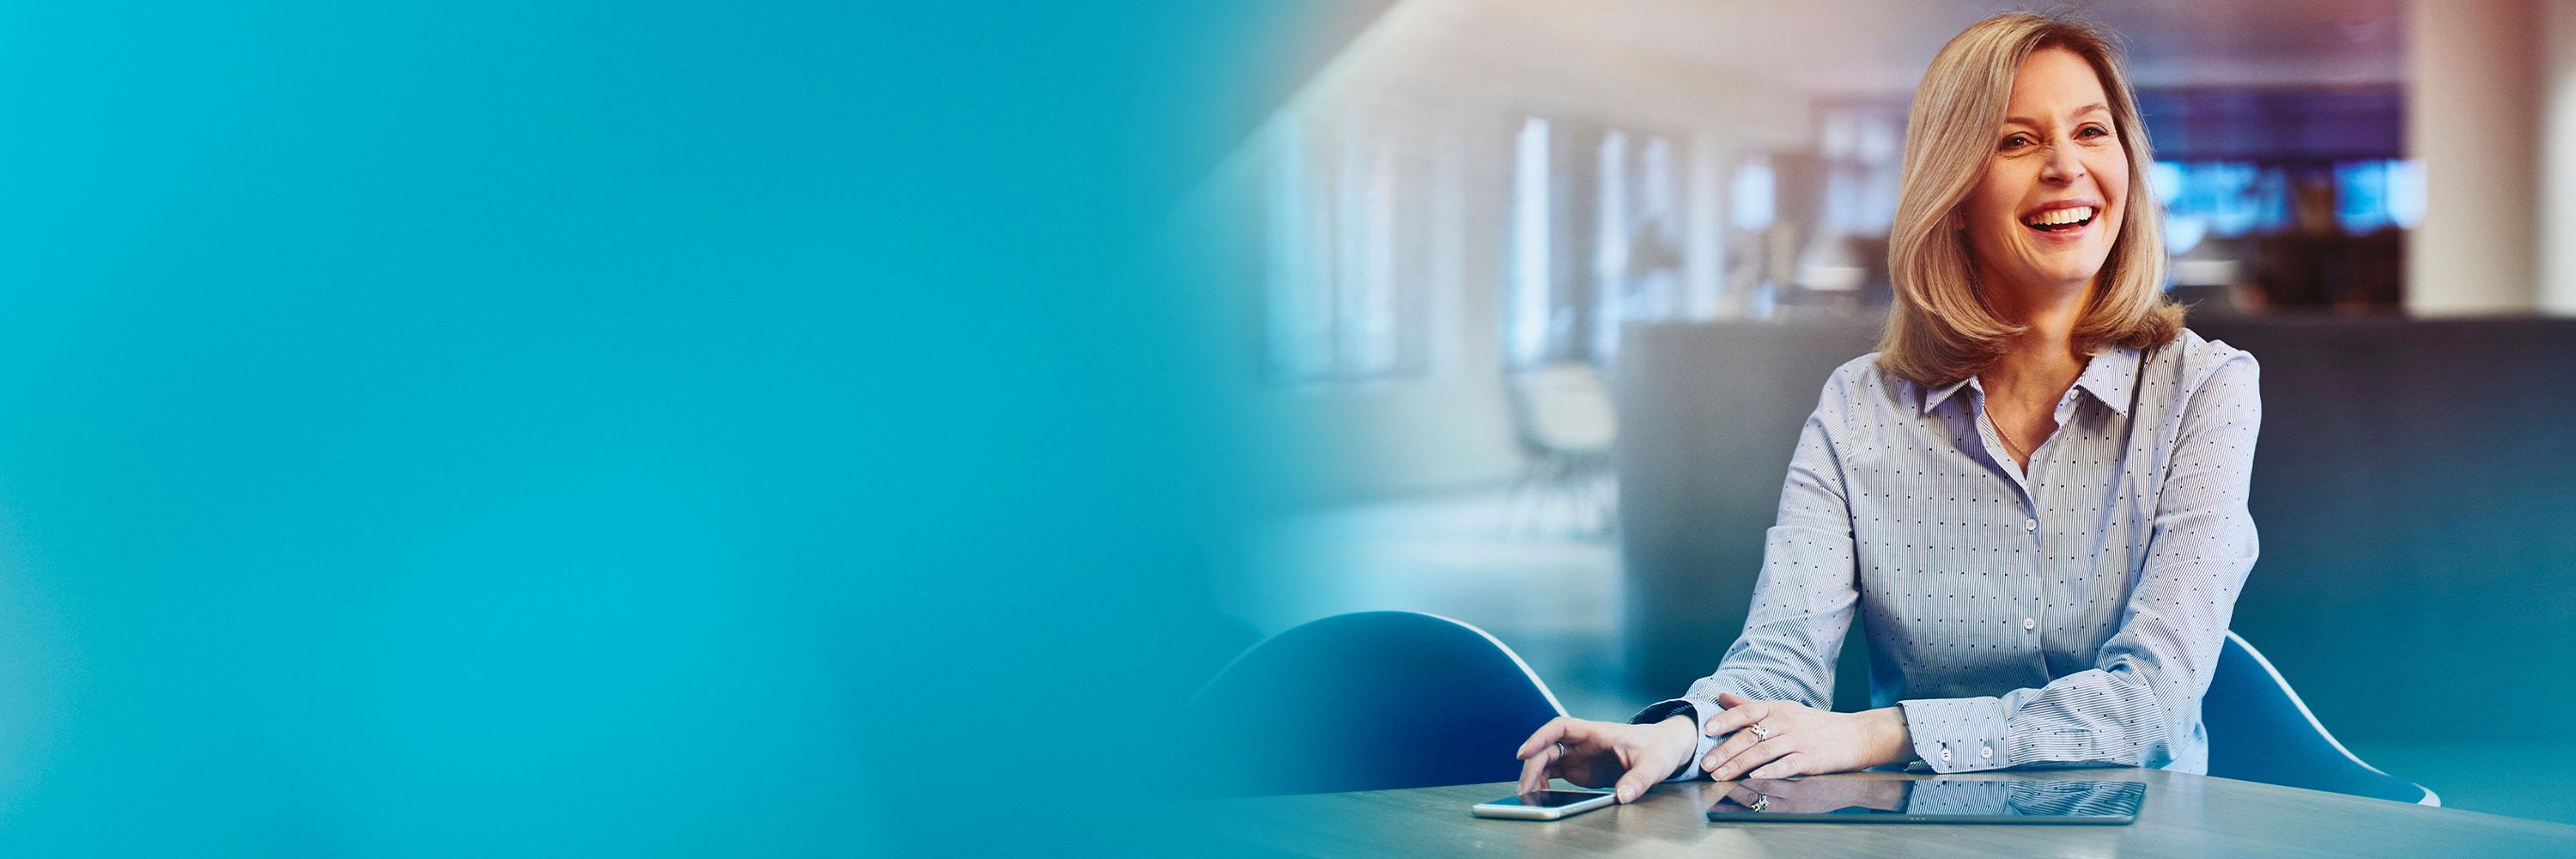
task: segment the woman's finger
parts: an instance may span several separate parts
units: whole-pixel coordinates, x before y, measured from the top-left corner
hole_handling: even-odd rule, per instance
[[[1711,719],[1704,727],[1704,733],[1709,736],[1718,736],[1760,721],[1772,715],[1775,701],[1747,701],[1736,706],[1730,707]]]
[[[1645,768],[1632,766],[1614,783],[1614,792],[1617,802],[1624,804],[1634,802],[1659,781],[1662,774],[1652,772]]]
[[[1572,718],[1564,718],[1556,741],[1570,749],[1580,748],[1590,745],[1608,746],[1613,735],[1604,735],[1604,723]],[[1628,727],[1622,724],[1609,726],[1613,730]]]
[[[1543,789],[1549,779],[1550,769],[1557,757],[1557,746],[1552,743],[1543,747],[1535,754],[1525,756],[1519,783],[1519,792],[1528,793]]]
[[[1774,714],[1771,718],[1747,724],[1737,729],[1716,747],[1702,760],[1702,769],[1715,774],[1723,764],[1757,744],[1782,735],[1789,730],[1787,714]],[[1761,724],[1765,730],[1758,731],[1751,730],[1753,724]]]
[[[1807,763],[1809,759],[1803,752],[1791,752],[1753,770],[1747,777],[1752,778],[1785,778],[1797,775],[1808,774]]]
[[[1566,724],[1572,721],[1569,717],[1559,716],[1548,721],[1529,737],[1516,751],[1515,757],[1526,761],[1542,749],[1549,748],[1559,742]]]
[[[1708,772],[1715,772],[1719,766],[1759,740],[1751,732],[1737,731],[1713,748],[1701,761],[1701,769]]]
[[[1776,736],[1770,739],[1754,743],[1712,772],[1713,778],[1723,781],[1738,777],[1749,770],[1762,766],[1796,751],[1788,736]]]

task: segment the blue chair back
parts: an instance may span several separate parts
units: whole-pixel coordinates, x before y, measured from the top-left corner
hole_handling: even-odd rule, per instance
[[[2235,633],[2230,632],[2210,687],[2203,700],[2203,721],[2209,737],[2209,775],[2437,806],[2440,800],[2432,791],[2374,768],[2347,750],[2320,723],[2267,659]]]
[[[1184,786],[1203,796],[1234,796],[1389,789],[1516,780],[1521,766],[1512,753],[1536,729],[1564,712],[1556,698],[1517,655],[1484,631],[1452,619],[1422,613],[1382,611],[1338,615],[1303,624],[1256,645],[1219,673],[1183,710],[1180,726]]]

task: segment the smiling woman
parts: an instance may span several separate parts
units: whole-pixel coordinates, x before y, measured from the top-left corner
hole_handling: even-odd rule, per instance
[[[2130,88],[2107,33],[2034,14],[1992,18],[1960,34],[1937,56],[1916,96],[1909,121],[1903,188],[1891,236],[1891,271],[1901,301],[1881,344],[1882,364],[1901,376],[1936,385],[1976,373],[1997,360],[2025,330],[2032,302],[2066,298],[2093,282],[2103,287],[2071,332],[2080,348],[2114,343],[2143,348],[2169,340],[2181,325],[2182,311],[2163,297],[2166,262],[2155,195],[2146,191],[2154,158]],[[2070,212],[2086,213],[2077,225],[2047,229]]]
[[[1794,453],[1745,628],[1714,673],[1624,724],[1558,718],[1522,745],[1524,790],[1560,775],[1582,784],[1615,784],[1624,802],[1667,777],[1768,778],[1918,762],[1942,773],[2030,765],[2128,765],[2206,772],[2208,743],[2199,710],[2257,544],[2246,501],[2260,410],[2253,357],[2181,328],[2181,309],[2167,301],[2146,134],[2108,34],[2047,15],[2009,14],[1974,24],[1940,51],[1918,88],[1909,120],[1902,192],[1890,236],[1896,302],[1879,352],[1848,361],[1829,378]],[[1857,612],[1870,636],[1872,710],[1831,713],[1836,656]]]

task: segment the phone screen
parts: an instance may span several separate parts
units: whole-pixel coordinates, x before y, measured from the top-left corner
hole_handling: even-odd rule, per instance
[[[1607,795],[1601,792],[1579,791],[1544,790],[1538,792],[1521,794],[1496,801],[1494,805],[1514,805],[1537,808],[1556,808],[1591,800]]]

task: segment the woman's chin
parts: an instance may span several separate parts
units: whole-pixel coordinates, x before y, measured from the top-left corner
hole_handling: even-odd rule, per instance
[[[2046,294],[2076,291],[2083,289],[2094,280],[2100,268],[2071,268],[2055,268],[2028,272],[2024,277],[2016,279],[2026,290],[2034,289]]]
[[[2074,291],[2081,290],[2094,281],[2099,272],[2098,268],[2093,269],[2067,273],[2051,278],[2049,282],[2060,290]]]
[[[2090,282],[2099,274],[2106,262],[2106,254],[2096,255],[2083,255],[2079,258],[2064,258],[2078,255],[2068,254],[2056,259],[2043,259],[2039,264],[2032,267],[2030,282],[2063,288],[2080,287]]]
[[[2099,274],[2102,267],[2099,262],[2087,265],[2074,266],[2052,272],[2052,280],[2061,284],[2080,285],[2092,280]]]

